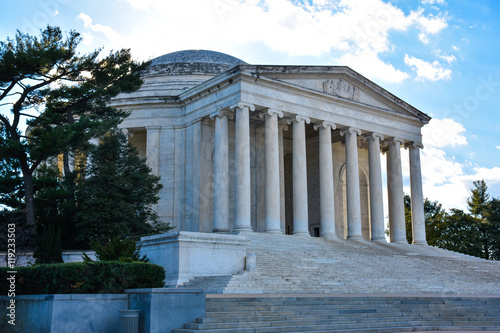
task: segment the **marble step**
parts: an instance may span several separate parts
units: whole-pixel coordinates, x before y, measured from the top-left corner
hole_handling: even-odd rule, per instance
[[[403,296],[392,297],[384,296],[322,297],[318,296],[290,297],[230,297],[222,295],[214,296],[207,297],[206,316],[173,332],[258,332],[262,333],[273,332],[334,332],[338,331],[351,332],[399,332],[437,330],[459,331],[464,330],[474,331],[481,330],[500,330],[500,297],[465,297],[417,296],[413,297]]]

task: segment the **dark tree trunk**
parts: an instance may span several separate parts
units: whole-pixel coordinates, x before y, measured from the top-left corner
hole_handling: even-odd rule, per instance
[[[63,170],[64,176],[68,177],[70,174],[71,173],[70,164],[69,152],[64,152],[63,155]]]
[[[26,224],[28,228],[32,233],[34,238],[36,235],[36,231],[37,231],[35,210],[34,203],[34,195],[33,176],[32,172],[28,168],[22,167],[23,177],[24,181],[25,197],[25,204]]]

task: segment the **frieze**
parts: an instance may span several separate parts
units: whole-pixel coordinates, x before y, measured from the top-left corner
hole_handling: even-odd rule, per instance
[[[347,99],[359,102],[360,100],[360,91],[356,87],[342,79],[337,80],[325,80],[323,83],[323,92],[336,96]]]

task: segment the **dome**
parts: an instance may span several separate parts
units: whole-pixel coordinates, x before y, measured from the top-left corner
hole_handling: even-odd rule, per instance
[[[219,74],[236,65],[246,63],[235,57],[223,53],[206,50],[184,50],[163,55],[153,59],[150,66],[145,72],[145,76],[182,75],[200,74],[211,75]]]
[[[181,63],[201,63],[220,64],[227,65],[246,64],[243,61],[235,57],[222,53],[213,51],[205,50],[185,50],[166,54],[156,58],[152,60],[151,66],[166,64]]]

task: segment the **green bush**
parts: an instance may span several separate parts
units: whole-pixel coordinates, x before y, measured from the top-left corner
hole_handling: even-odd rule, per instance
[[[46,264],[24,267],[17,267],[16,282],[16,295],[29,294],[75,294],[98,293],[120,293],[129,288],[156,288],[164,286],[165,272],[163,267],[148,263],[138,262],[98,261],[98,262]],[[0,288],[5,295],[8,290],[8,268],[2,267],[0,271]]]
[[[106,261],[115,260],[127,262],[139,262],[137,261],[146,262],[150,261],[146,257],[146,255],[140,256],[140,252],[141,246],[134,240],[130,238],[121,239],[119,236],[115,236],[103,245],[96,242],[91,242],[91,248],[95,251],[95,255],[98,261]],[[82,257],[86,263],[92,260],[85,252]]]

